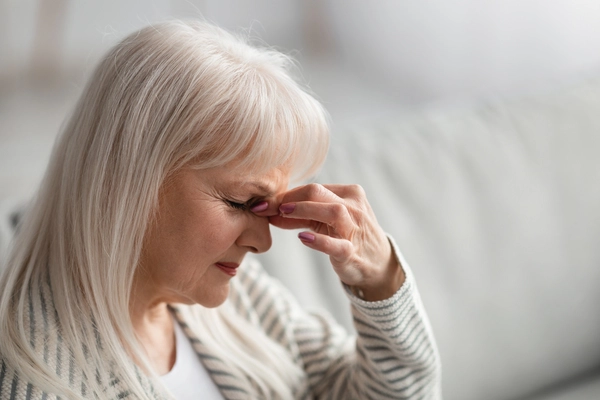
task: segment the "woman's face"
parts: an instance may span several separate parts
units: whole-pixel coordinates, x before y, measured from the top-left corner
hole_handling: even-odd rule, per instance
[[[272,246],[268,219],[254,214],[249,210],[259,202],[272,200],[286,190],[289,180],[289,172],[283,168],[275,168],[264,174],[257,175],[223,167],[205,170],[183,169],[165,183],[159,196],[159,207],[146,235],[140,263],[134,281],[134,296],[142,296],[152,303],[166,302],[191,304],[196,303],[213,308],[224,302],[228,294],[230,280],[247,252],[259,253],[267,251]]]

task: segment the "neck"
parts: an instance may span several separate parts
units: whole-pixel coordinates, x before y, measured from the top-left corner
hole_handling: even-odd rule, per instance
[[[173,318],[165,301],[151,300],[142,296],[136,296],[136,293],[132,293],[130,304],[130,314],[134,331],[139,342],[142,346],[155,372],[159,375],[163,375],[170,371],[175,362],[176,356],[176,347],[174,325]]]

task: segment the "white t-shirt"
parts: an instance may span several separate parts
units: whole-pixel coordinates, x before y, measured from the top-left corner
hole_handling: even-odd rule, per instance
[[[161,377],[162,382],[171,392],[177,400],[196,400],[200,399],[207,400],[225,400],[208,373],[179,324],[174,320],[176,341],[176,361],[171,371]]]

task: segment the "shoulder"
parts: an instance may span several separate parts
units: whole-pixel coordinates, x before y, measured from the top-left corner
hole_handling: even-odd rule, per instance
[[[229,301],[234,307],[240,311],[252,309],[257,310],[262,310],[270,304],[276,302],[280,305],[296,306],[296,301],[290,291],[277,279],[269,275],[258,260],[249,257],[241,266],[238,276],[232,280]]]
[[[240,297],[246,297],[253,300],[259,299],[270,294],[273,295],[287,290],[283,286],[278,280],[268,274],[259,261],[254,258],[248,257],[239,268],[238,275],[231,281],[229,301],[234,302]]]
[[[61,356],[57,351],[63,350],[62,340],[51,295],[51,290],[47,282],[42,281],[37,284],[30,284],[22,289],[22,293],[25,293],[25,300],[24,309],[28,311],[20,315],[15,304],[9,306],[9,312],[13,315],[7,320],[15,326],[15,332],[8,335],[4,338],[0,351],[0,399],[23,399],[54,398],[41,390],[29,378],[44,370],[56,370]],[[66,355],[62,353],[62,359],[68,359]],[[28,359],[26,363],[21,360]]]
[[[6,361],[4,357],[0,356],[0,399],[29,400],[46,399],[50,400],[55,398],[55,396],[50,396],[33,384],[22,379],[14,368]]]
[[[231,283],[231,289],[228,301],[229,305],[234,312],[251,323],[256,328],[275,341],[284,345],[291,343],[296,320],[304,318],[306,313],[291,293],[280,281],[268,274],[258,260],[249,257],[242,266],[239,274]]]

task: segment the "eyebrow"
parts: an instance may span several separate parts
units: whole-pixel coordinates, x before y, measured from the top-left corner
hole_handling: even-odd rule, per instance
[[[251,187],[252,187],[259,192],[255,194],[259,194],[265,197],[273,196],[275,194],[273,189],[272,188],[272,187],[267,184],[266,185],[259,182],[248,182],[239,181],[233,183],[235,184],[245,188],[250,186]]]

